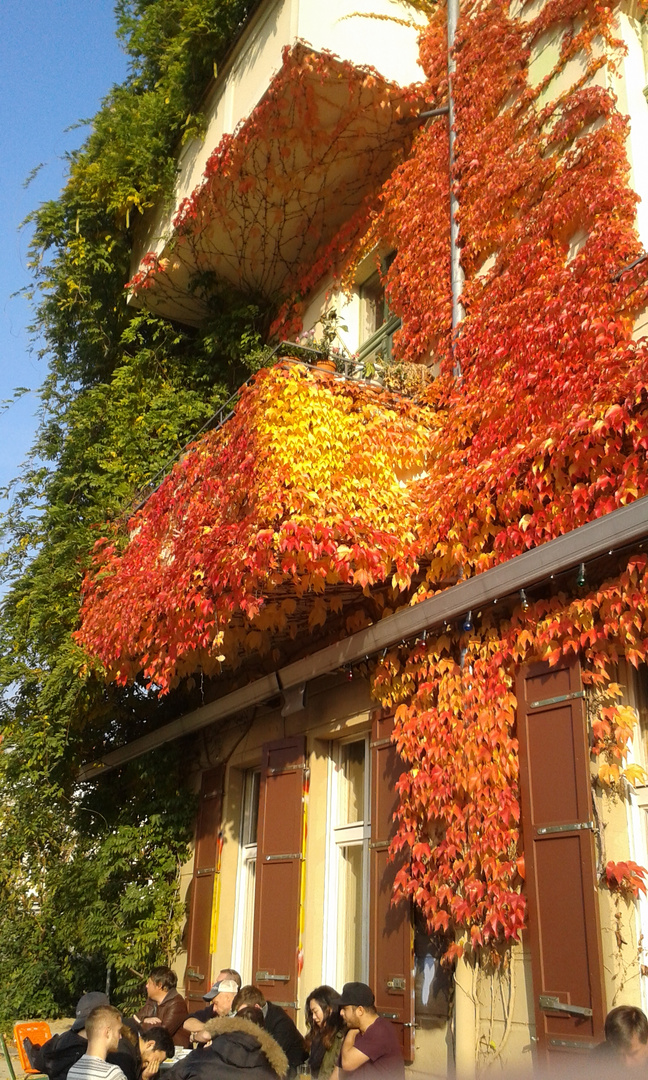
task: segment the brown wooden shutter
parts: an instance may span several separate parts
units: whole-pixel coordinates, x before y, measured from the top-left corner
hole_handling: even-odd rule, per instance
[[[193,878],[191,888],[190,912],[188,934],[188,957],[186,973],[186,995],[189,1002],[201,1001],[211,984],[211,956],[212,916],[220,866],[222,804],[224,766],[219,765],[202,773],[201,788],[196,830]]]
[[[266,999],[280,1005],[295,1019],[298,1006],[297,997],[301,875],[303,858],[302,845],[304,802],[304,785],[306,773],[304,736],[267,743],[263,748],[258,825],[253,956],[253,982],[261,988]]]
[[[605,1010],[587,731],[580,663],[564,661],[552,669],[545,662],[520,670],[517,686],[523,828],[538,1055],[542,1061],[560,1061],[566,1053],[585,1052],[602,1039]]]
[[[395,876],[402,861],[389,862],[388,847],[395,830],[393,814],[398,804],[398,794],[395,784],[405,767],[390,738],[393,727],[393,716],[378,714],[373,719],[371,739],[371,777],[372,791],[370,869],[371,906],[370,919],[370,983],[375,994],[377,1011],[394,1022],[401,1041],[405,1060],[414,1061],[414,1010],[413,935],[410,904],[401,901],[396,907],[391,904]]]

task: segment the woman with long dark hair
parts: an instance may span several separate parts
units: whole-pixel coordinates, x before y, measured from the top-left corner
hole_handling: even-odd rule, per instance
[[[305,1042],[309,1052],[308,1061],[312,1077],[316,1080],[328,1080],[336,1065],[346,1029],[337,1006],[339,995],[332,987],[324,985],[313,990],[306,999],[305,1014],[308,1031]]]

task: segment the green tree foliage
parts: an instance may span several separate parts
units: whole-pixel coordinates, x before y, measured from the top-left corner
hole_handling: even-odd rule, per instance
[[[137,686],[124,690],[105,686],[86,666],[70,635],[78,623],[79,589],[95,541],[106,520],[122,521],[143,490],[258,362],[259,331],[268,315],[250,298],[214,291],[213,322],[198,333],[129,307],[125,291],[134,224],[140,213],[170,192],[179,140],[200,130],[199,105],[208,79],[253,4],[242,0],[118,0],[118,32],[131,60],[129,78],[108,95],[83,146],[69,158],[69,179],[60,197],[33,212],[32,258],[36,299],[34,331],[49,371],[42,390],[40,427],[33,450],[12,488],[2,527],[3,598],[0,619],[0,822],[0,1024],[24,1016],[68,1014],[81,991],[102,988],[110,971],[115,1002],[132,1005],[149,966],[173,957],[182,920],[177,889],[177,869],[187,855],[195,808],[187,795],[181,755],[160,750],[94,784],[79,785],[75,778],[80,763],[126,741],[191,704],[186,691],[161,704]]]

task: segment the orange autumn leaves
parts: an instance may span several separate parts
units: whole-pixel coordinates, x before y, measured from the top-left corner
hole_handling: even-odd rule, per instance
[[[122,683],[142,672],[146,680],[164,691],[198,668],[214,671],[214,657],[232,665],[247,651],[269,652],[275,635],[286,632],[298,598],[308,592],[314,596],[309,625],[312,630],[330,611],[325,593],[341,583],[365,588],[395,576],[406,584],[417,567],[414,552],[415,507],[408,494],[412,476],[424,469],[430,430],[419,408],[407,401],[308,373],[299,365],[281,365],[262,372],[243,393],[233,418],[220,430],[203,437],[189,451],[130,524],[130,539],[122,552],[117,545],[99,542],[96,555],[99,572],[86,582],[79,641],[103,663],[109,677]]]

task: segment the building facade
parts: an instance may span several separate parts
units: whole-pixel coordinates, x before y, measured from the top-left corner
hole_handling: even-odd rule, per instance
[[[513,509],[497,537],[470,553],[469,529],[456,541],[467,561],[441,554],[433,520],[414,586],[401,611],[383,598],[384,618],[363,618],[310,643],[299,636],[317,625],[315,588],[294,592],[303,618],[289,646],[277,627],[279,659],[260,676],[253,649],[238,659],[244,678],[169,730],[106,756],[110,768],[153,745],[184,736],[193,756],[192,778],[200,799],[194,857],[181,876],[189,915],[178,969],[186,996],[197,1006],[219,968],[232,966],[298,1019],[312,987],[360,979],[373,985],[380,1012],[394,1022],[413,1073],[472,1075],[479,1066],[530,1068],[537,1057],[584,1055],[601,1039],[605,1012],[620,1002],[648,1005],[645,955],[648,909],[632,869],[648,864],[646,759],[647,687],[641,612],[632,635],[620,614],[631,590],[642,613],[645,447],[628,443],[628,426],[616,460],[607,442],[586,484],[566,450],[565,478],[540,494],[541,510]],[[206,139],[185,148],[180,156],[176,204],[148,216],[132,261],[133,302],[191,324],[205,318],[209,299],[195,279],[205,270],[228,283],[284,298],[274,335],[318,343],[332,318],[341,364],[338,385],[372,384],[390,363],[393,339],[405,360],[417,359],[431,385],[453,359],[483,356],[494,324],[498,328],[487,385],[504,384],[498,424],[505,431],[518,393],[532,400],[545,375],[534,342],[551,368],[578,373],[573,344],[593,337],[591,364],[619,364],[638,400],[646,321],[645,270],[648,106],[643,13],[623,4],[602,24],[586,4],[489,4],[462,6],[456,80],[458,156],[453,177],[459,192],[466,330],[452,337],[448,278],[433,280],[437,248],[449,263],[449,205],[442,198],[439,146],[447,144],[445,56],[420,9],[395,2],[315,5],[307,0],[270,0],[260,4],[206,97]],[[441,963],[450,939],[414,902],[391,900],[397,874],[411,882],[415,845],[438,845],[433,814],[414,840],[390,858],[398,807],[416,764],[398,755],[413,737],[370,673],[388,650],[450,636],[456,626],[457,662],[465,694],[491,639],[529,636],[509,668],[516,721],[522,839],[507,860],[521,859],[516,888],[528,899],[528,930],[501,949],[470,950],[470,923],[456,938],[461,947],[453,965]],[[427,421],[432,452],[419,448],[403,469],[395,451],[389,463],[393,479],[425,516],[427,479],[449,447],[437,433],[454,420],[436,401]],[[574,413],[553,416],[529,455],[528,475],[539,476],[561,433],[567,445],[589,407],[586,447],[589,454],[616,401],[599,406],[598,385]],[[634,716],[634,738],[623,736],[597,681],[604,653],[620,717]],[[616,495],[608,505],[589,503],[559,524],[561,500],[584,489]],[[580,603],[591,595],[591,608],[618,622],[597,651]],[[335,609],[357,615],[357,601],[376,585],[357,576]],[[469,438],[461,444],[458,489],[475,483]],[[535,312],[520,337],[511,297],[524,294]],[[421,174],[431,181],[419,222],[408,217]],[[512,420],[497,467],[506,476],[517,430]],[[533,273],[505,292],[533,244]],[[388,444],[393,403],[375,390]],[[522,348],[525,357],[507,386],[506,359]],[[323,376],[303,368],[315,395],[327,393]],[[464,71],[461,59],[478,39],[484,52]],[[493,104],[481,79],[510,87]],[[572,614],[541,638],[557,608]],[[509,899],[497,931],[516,925]],[[616,140],[609,161],[603,153],[605,124]],[[502,748],[494,742],[480,769],[488,771]],[[637,459],[631,490],[624,470],[633,452]],[[597,290],[594,315],[578,298]],[[541,172],[543,197],[526,199]],[[538,372],[522,390],[525,364]],[[473,620],[485,628],[473,650]],[[561,406],[551,382],[549,412]],[[479,404],[480,383],[464,382]],[[532,631],[525,620],[529,606],[538,618]],[[575,619],[580,635],[567,643]]]

